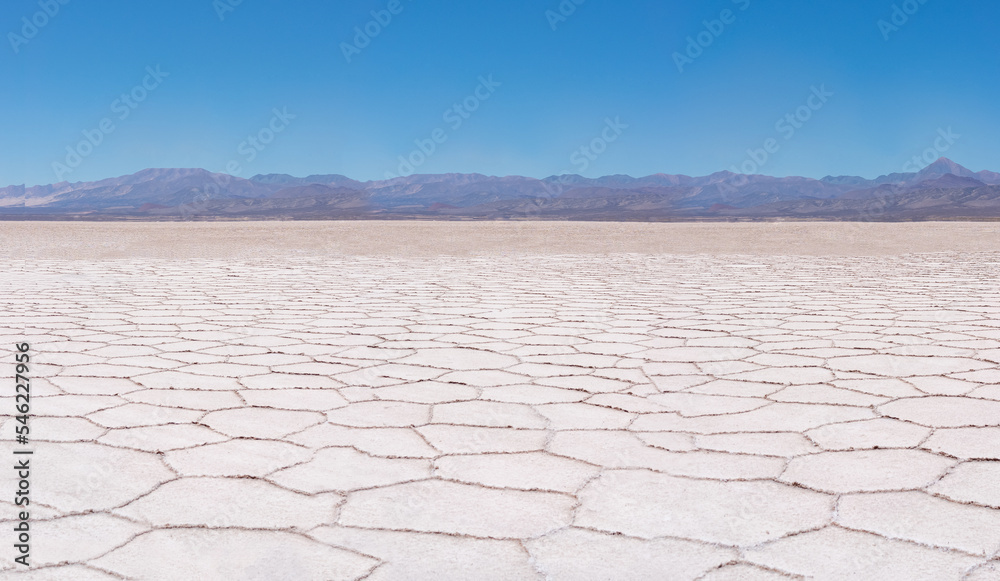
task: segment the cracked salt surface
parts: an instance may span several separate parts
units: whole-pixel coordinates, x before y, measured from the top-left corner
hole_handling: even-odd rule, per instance
[[[0,358],[11,362],[15,340],[32,342],[34,383],[33,572],[19,571],[5,550],[0,579],[368,579],[696,580],[873,579],[984,581],[1000,579],[1000,264],[997,253],[939,253],[873,257],[837,257],[614,255],[371,258],[298,256],[290,259],[2,260]],[[0,428],[5,443],[12,439],[9,414]],[[12,491],[11,471],[3,472],[3,488]]]

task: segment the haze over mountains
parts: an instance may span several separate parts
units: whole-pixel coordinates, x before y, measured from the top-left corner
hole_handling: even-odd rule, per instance
[[[147,169],[132,175],[91,182],[63,183],[45,186],[0,188],[0,219],[28,219],[173,220],[180,219],[418,219],[687,220],[775,219],[901,220],[1000,218],[1000,173],[988,171],[973,172],[944,157],[916,173],[896,173],[870,179],[853,176],[829,176],[818,180],[800,177],[775,177],[720,172],[704,177],[658,174],[637,178],[621,175],[592,178],[570,175],[538,179],[517,176],[497,177],[473,174],[415,175],[388,180],[360,182],[341,175],[316,175],[300,178],[282,174],[260,175],[245,179],[198,169]]]

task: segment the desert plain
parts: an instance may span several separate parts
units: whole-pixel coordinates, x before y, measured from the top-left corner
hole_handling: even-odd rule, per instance
[[[1000,222],[841,223],[809,222],[669,224],[578,222],[356,222],[0,222],[0,361],[4,367],[0,434],[5,450],[31,449],[31,569],[14,562],[17,472],[2,471],[0,579],[55,580],[665,580],[742,581],[817,580],[994,581],[1000,572]],[[15,444],[15,344],[30,343],[30,444]]]

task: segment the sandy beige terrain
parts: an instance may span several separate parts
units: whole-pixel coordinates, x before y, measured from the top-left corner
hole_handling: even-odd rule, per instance
[[[0,471],[1,579],[98,581],[145,580],[587,581],[591,580],[752,581],[808,580],[997,581],[1000,572],[1000,224],[469,224],[361,222],[357,223],[153,224],[0,223],[0,364],[13,373],[16,342],[30,342],[31,431],[28,445],[14,443],[14,378],[0,397],[2,448],[31,449],[31,562],[37,570],[27,575],[13,560],[15,470]]]
[[[208,223],[0,222],[0,258],[97,259],[139,257],[178,258],[247,258],[286,255],[380,255],[411,256],[513,253],[532,254],[680,253],[735,254],[849,255],[872,256],[919,252],[955,251],[960,252],[1000,251],[1000,223],[935,222],[921,223],[809,222],[676,224],[584,222],[416,222],[362,221],[354,222],[212,222]]]

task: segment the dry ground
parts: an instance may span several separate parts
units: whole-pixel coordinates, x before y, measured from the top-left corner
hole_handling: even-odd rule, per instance
[[[708,224],[299,222],[246,224],[0,223],[0,358],[11,372],[2,398],[4,448],[13,449],[14,342],[32,343],[32,574],[14,568],[12,532],[4,533],[0,579],[479,580],[998,580],[1000,572],[1000,224],[878,224],[824,223]],[[3,529],[13,528],[15,474],[2,472]]]

